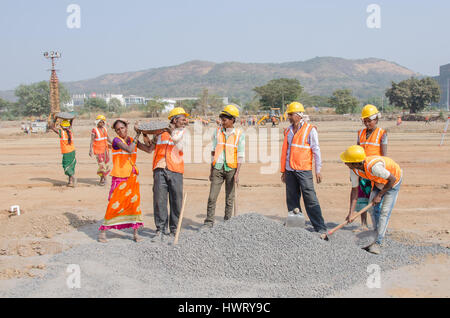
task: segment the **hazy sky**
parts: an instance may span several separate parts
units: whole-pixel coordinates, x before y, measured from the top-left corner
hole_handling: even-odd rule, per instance
[[[440,65],[450,63],[450,18],[450,0],[392,0],[388,1],[326,0],[309,1],[295,0],[166,0],[162,1],[140,0],[38,0],[0,0],[0,90],[11,89],[22,83],[26,84],[49,78],[49,64],[41,53],[48,50],[60,50],[64,58],[58,63],[60,81],[68,81],[92,78],[107,73],[117,73],[178,64],[192,60],[255,62],[281,62],[306,60],[318,56],[331,56],[355,59],[373,57],[389,60],[426,75],[438,75]],[[381,9],[381,29],[367,28],[366,21],[370,14],[365,11],[370,4],[378,4]],[[81,24],[79,29],[68,29],[67,20],[71,13],[67,13],[67,8],[72,3],[81,7]]]

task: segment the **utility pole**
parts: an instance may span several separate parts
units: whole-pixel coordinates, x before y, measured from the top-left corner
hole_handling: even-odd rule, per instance
[[[49,120],[51,120],[56,113],[60,112],[59,86],[59,81],[56,73],[55,64],[55,59],[60,58],[61,58],[61,53],[55,51],[51,51],[49,52],[45,52],[44,55],[45,58],[50,59],[52,64],[50,82],[50,101],[51,111],[49,116]]]

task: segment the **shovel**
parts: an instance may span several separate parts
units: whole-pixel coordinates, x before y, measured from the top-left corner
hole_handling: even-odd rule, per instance
[[[187,193],[184,194],[183,204],[182,202],[182,207],[179,218],[177,226],[177,228],[174,240],[173,245],[177,245],[181,229],[182,222],[185,208],[185,206],[187,198]]]
[[[368,210],[373,206],[373,204],[372,202],[367,205],[367,206],[357,213],[348,221],[346,221],[342,223],[334,228],[327,232],[327,237],[331,236],[334,233],[338,230],[342,228],[348,224],[353,222],[355,219]]]
[[[298,208],[295,208],[293,211],[289,211],[288,214],[286,221],[285,226],[290,227],[298,227],[305,228],[305,218]]]

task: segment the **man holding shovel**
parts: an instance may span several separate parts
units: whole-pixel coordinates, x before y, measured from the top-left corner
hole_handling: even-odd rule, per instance
[[[377,237],[375,242],[365,248],[368,251],[374,254],[381,254],[381,246],[393,208],[396,202],[402,181],[402,171],[397,163],[393,160],[387,157],[379,156],[366,156],[365,149],[358,145],[353,145],[340,155],[341,160],[350,168],[350,179],[352,184],[352,188],[350,198],[350,206],[348,215],[346,219],[350,222],[352,221],[358,195],[359,182],[359,178],[364,178],[373,182],[374,186],[370,195],[369,202],[373,203],[374,207],[369,210],[371,214]]]
[[[170,126],[169,130],[155,136],[151,142],[145,134],[144,137],[146,144],[150,144],[150,152],[154,149],[153,162],[153,176],[154,180],[153,187],[153,196],[154,216],[156,228],[156,234],[152,241],[160,241],[168,226],[170,231],[169,235],[175,237],[178,221],[182,207],[183,193],[183,176],[184,172],[183,143],[184,129],[188,123],[187,117],[190,115],[181,107],[175,107],[169,114]],[[168,207],[167,209],[168,197],[170,204],[170,219],[168,216]]]
[[[313,126],[304,120],[304,108],[302,104],[298,102],[294,102],[288,105],[287,113],[289,121],[291,125],[285,132],[281,158],[281,181],[286,184],[286,200],[288,211],[298,211],[300,214],[300,199],[302,195],[307,213],[315,231],[321,233],[321,239],[327,239],[326,235],[327,229],[322,215],[321,208],[314,189],[312,166],[313,156],[315,161],[316,182],[320,184],[322,180],[321,169],[321,156],[318,138],[317,129]]]

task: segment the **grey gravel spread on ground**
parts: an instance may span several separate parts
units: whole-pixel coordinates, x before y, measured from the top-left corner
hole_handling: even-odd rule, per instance
[[[112,238],[105,244],[95,242],[78,246],[53,257],[43,278],[20,280],[14,288],[0,293],[2,297],[214,297],[321,297],[328,296],[357,284],[365,284],[370,274],[367,269],[370,264],[378,264],[381,269],[381,280],[384,272],[406,265],[417,263],[426,255],[442,253],[449,254],[448,249],[436,245],[424,246],[406,245],[386,238],[381,255],[373,255],[361,249],[361,243],[351,230],[345,229],[334,234],[329,241],[320,240],[319,235],[309,229],[288,228],[279,222],[254,213],[240,215],[224,223],[219,223],[213,229],[186,230],[181,233],[178,245],[172,245],[173,240],[166,235],[162,242],[153,243],[151,238],[154,234],[148,230],[141,232],[144,240],[138,243],[133,242],[131,231],[115,232],[125,234],[125,238]],[[81,272],[80,288],[70,289],[66,283],[71,274],[66,272],[68,264],[79,264]]]

